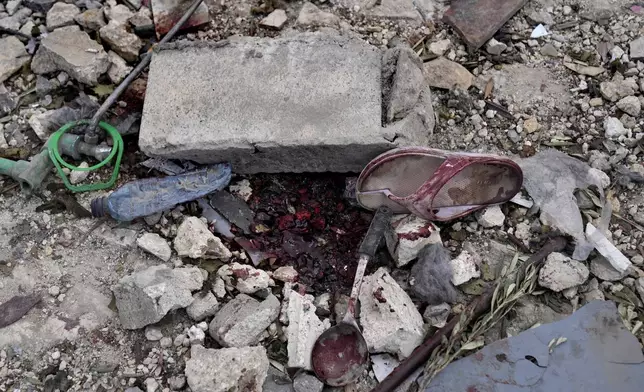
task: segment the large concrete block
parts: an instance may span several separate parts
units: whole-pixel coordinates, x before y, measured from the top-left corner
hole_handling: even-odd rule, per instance
[[[431,130],[408,127],[382,128],[381,51],[361,40],[333,34],[305,33],[285,38],[272,39],[234,38],[227,43],[170,45],[155,54],[150,70],[139,143],[145,153],[152,156],[188,159],[201,163],[229,161],[237,173],[284,172],[360,171],[367,162],[381,152],[402,144],[425,143]]]

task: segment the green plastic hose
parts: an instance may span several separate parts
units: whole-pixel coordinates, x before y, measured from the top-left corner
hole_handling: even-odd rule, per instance
[[[112,187],[117,180],[124,148],[122,137],[114,127],[104,122],[99,122],[99,127],[105,131],[113,139],[113,145],[111,153],[104,160],[93,166],[87,168],[83,168],[72,165],[63,160],[59,150],[59,141],[63,134],[74,128],[75,126],[83,124],[89,124],[90,120],[80,120],[65,124],[49,138],[48,145],[49,155],[66,187],[73,192],[80,192],[100,190]],[[110,178],[107,182],[75,186],[71,184],[63,171],[62,165],[70,170],[81,171],[94,171],[106,165],[112,161],[116,157],[114,164],[114,169]]]

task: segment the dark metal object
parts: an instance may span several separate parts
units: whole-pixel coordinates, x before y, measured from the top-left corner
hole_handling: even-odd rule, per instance
[[[30,294],[25,296],[14,296],[8,301],[0,305],[0,328],[10,325],[22,318],[28,311],[41,301],[41,298],[39,294]]]
[[[452,317],[448,323],[420,346],[415,349],[410,356],[400,363],[401,364],[375,388],[370,392],[388,392],[392,391],[408,378],[412,373],[426,362],[430,357],[435,348],[440,344],[443,337],[449,336],[460,319],[459,317]],[[519,273],[525,273],[526,268],[530,265],[542,263],[550,253],[560,251],[565,248],[567,241],[562,237],[557,237],[550,240],[536,253],[531,256],[524,264]],[[475,299],[470,306],[474,309],[473,314],[474,319],[480,317],[491,305],[494,289],[493,288]]]
[[[462,37],[471,49],[478,49],[484,44],[517,12],[526,4],[527,0],[461,0],[452,2],[451,7],[444,13],[443,20],[454,28]]]
[[[368,348],[355,319],[355,307],[368,261],[374,257],[379,247],[384,241],[386,232],[391,220],[392,212],[389,207],[380,207],[377,211],[366,234],[359,248],[359,263],[356,272],[347,310],[343,320],[320,335],[315,343],[312,353],[312,367],[318,378],[332,386],[340,386],[348,384],[354,381],[362,374],[368,363]]]
[[[118,99],[121,95],[146,67],[150,64],[155,46],[151,47],[137,66],[110,95],[104,102],[92,118],[85,136],[85,142],[92,144],[97,144],[98,140],[98,124],[101,118],[107,111]],[[204,0],[194,0],[192,4],[181,18],[177,22],[174,26],[157,45],[161,45],[172,39],[182,26],[190,17]]]

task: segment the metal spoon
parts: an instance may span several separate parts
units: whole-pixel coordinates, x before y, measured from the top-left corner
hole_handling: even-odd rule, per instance
[[[312,368],[319,379],[332,386],[341,386],[346,385],[357,379],[366,368],[368,361],[368,347],[355,319],[356,304],[367,264],[374,256],[385,235],[386,230],[390,223],[392,212],[390,208],[382,206],[378,209],[362,242],[359,249],[359,260],[346,313],[343,320],[320,335],[315,343],[312,353]]]

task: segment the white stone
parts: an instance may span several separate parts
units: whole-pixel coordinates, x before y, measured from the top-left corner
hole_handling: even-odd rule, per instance
[[[57,286],[52,286],[48,289],[48,293],[53,297],[57,297],[60,293],[60,288]]]
[[[570,6],[566,5],[564,5],[563,8],[563,14],[566,15],[566,16],[571,14],[572,12],[572,8]]]
[[[619,109],[632,116],[635,117],[639,116],[641,109],[641,102],[637,97],[633,96],[630,96],[623,98],[617,102],[617,106]]]
[[[244,265],[236,262],[229,265],[222,266],[218,271],[218,276],[222,278],[226,283],[234,287],[242,293],[248,294],[252,294],[260,290],[268,288],[271,280],[269,275],[264,271],[260,269],[256,269],[249,265]]]
[[[440,56],[444,55],[450,48],[451,46],[451,42],[449,39],[445,39],[439,41],[430,43],[429,46],[429,51],[434,54]]]
[[[54,360],[58,360],[60,358],[61,354],[59,351],[55,351],[51,354],[51,358]]]
[[[332,26],[338,27],[340,23],[340,18],[332,13],[323,11],[313,4],[307,1],[303,5],[297,19],[296,24],[303,26]]]
[[[121,57],[113,51],[108,51],[108,57],[111,65],[108,71],[108,76],[111,82],[115,84],[121,83],[129,74],[133,68],[127,65],[126,61]]]
[[[159,384],[154,378],[147,378],[144,382],[144,383],[146,387],[146,392],[156,392],[160,385]]]
[[[60,27],[72,25],[75,23],[74,18],[81,13],[80,12],[79,8],[72,4],[67,4],[63,2],[56,2],[52,7],[47,13],[46,18],[46,25],[48,30],[51,31],[55,29]]]
[[[3,82],[19,70],[26,64],[29,62],[30,57],[27,52],[23,43],[19,39],[14,36],[8,36],[0,39],[0,87]]]
[[[171,390],[176,391],[182,390],[185,386],[186,382],[186,377],[182,375],[178,375],[180,376],[176,376],[168,378],[168,386],[169,386]]]
[[[191,216],[186,218],[181,224],[177,230],[177,234],[174,241],[174,247],[180,257],[219,259],[223,261],[228,261],[232,256],[231,252],[227,249],[220,239],[214,236],[203,221],[196,217]]]
[[[229,191],[242,199],[247,202],[248,202],[251,196],[253,191],[250,185],[249,180],[244,179],[234,184],[229,186]]]
[[[164,337],[162,332],[160,328],[153,326],[147,326],[145,329],[145,335],[147,340],[150,341],[158,341],[162,339]]]
[[[401,359],[407,357],[423,341],[425,333],[423,320],[421,315],[409,296],[386,271],[384,268],[380,268],[373,275],[367,276],[364,280],[360,294],[361,324],[363,328],[363,334],[370,352],[377,353],[387,352],[396,355]]]
[[[640,59],[644,59],[644,36],[642,36],[630,42],[630,50],[629,54],[631,59],[636,60]]]
[[[160,347],[164,348],[168,348],[172,346],[172,339],[169,337],[163,337],[160,341]]]
[[[477,220],[479,224],[480,224],[485,228],[500,227],[504,225],[505,217],[499,205],[495,205],[490,207],[485,208],[479,215]]]
[[[283,266],[273,271],[272,275],[274,279],[284,282],[296,282],[299,276],[298,272],[291,266]]]
[[[9,16],[13,16],[20,7],[22,3],[22,0],[9,0],[11,1],[7,1],[5,9],[9,15]]]
[[[140,248],[166,262],[170,259],[171,255],[171,249],[167,241],[159,235],[155,233],[146,233],[137,239],[137,244]]]
[[[619,137],[627,134],[627,130],[624,127],[620,120],[614,117],[607,117],[604,121],[605,137],[609,139],[615,139]]]
[[[589,271],[587,267],[578,261],[572,259],[561,253],[553,253],[548,256],[546,261],[539,273],[539,284],[544,287],[556,292],[559,292],[569,288],[578,286],[582,284],[588,279]]]
[[[288,367],[302,368],[307,370],[311,370],[311,355],[314,344],[320,334],[330,327],[329,320],[320,321],[315,312],[316,308],[313,304],[313,300],[307,296],[305,297],[294,291],[291,291],[288,296],[288,306],[287,311],[289,324],[286,330],[286,335],[288,339],[287,347],[288,355]]]
[[[278,318],[280,310],[280,301],[273,295],[269,295],[266,300],[260,302],[244,294],[240,294],[222,307],[211,322],[209,326],[209,335],[224,347],[243,347],[257,344],[265,330]]]
[[[393,258],[398,267],[404,266],[418,257],[418,253],[426,246],[433,243],[441,243],[440,229],[431,222],[415,216],[416,215],[409,215],[402,219],[395,217],[392,221],[395,227],[395,231],[397,238],[397,245],[390,250]]]
[[[457,286],[467,282],[473,278],[477,278],[480,277],[480,270],[477,264],[474,256],[467,251],[463,250],[455,259],[451,260],[450,264],[452,269],[453,275],[451,280],[454,285]]]
[[[194,325],[189,328],[188,333],[188,338],[191,346],[194,345],[203,345],[206,337],[205,332],[201,329]]]
[[[193,302],[192,291],[201,289],[204,280],[203,275],[197,267],[179,268],[171,269],[164,265],[150,267],[123,278],[112,288],[116,301],[116,305],[122,325],[125,329],[137,329],[160,321],[169,311],[189,306]]]
[[[207,318],[215,315],[219,307],[219,304],[215,296],[209,291],[205,293],[196,293],[193,297],[193,302],[186,309],[188,316],[195,321],[200,321]]]
[[[618,281],[622,279],[628,275],[628,269],[622,272],[618,271],[602,256],[598,256],[591,261],[590,266],[590,272],[595,276],[600,279],[604,281]]]
[[[504,52],[507,48],[506,44],[498,41],[493,38],[488,41],[488,42],[486,46],[486,50],[489,54],[494,55],[499,55]]]
[[[288,19],[285,11],[281,9],[276,9],[267,16],[260,21],[260,25],[266,27],[277,29],[281,29]]]
[[[266,378],[269,366],[269,362],[265,348],[260,346],[256,347],[209,349],[196,345],[191,348],[190,359],[186,361],[185,373],[189,387],[194,392],[261,392],[263,384]]]
[[[223,299],[226,295],[226,285],[223,279],[219,277],[216,277],[213,285],[212,290],[215,295],[218,299]]]
[[[124,25],[128,23],[127,22],[134,14],[128,7],[122,4],[117,4],[115,0],[111,0],[107,2],[108,6],[104,10],[105,15],[109,21],[114,21],[115,23]]]

